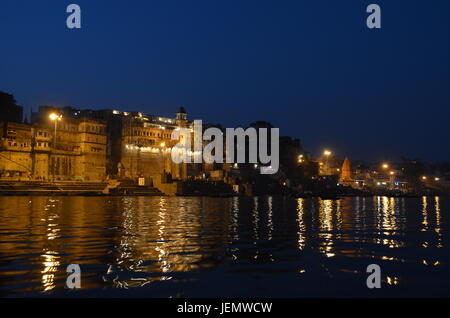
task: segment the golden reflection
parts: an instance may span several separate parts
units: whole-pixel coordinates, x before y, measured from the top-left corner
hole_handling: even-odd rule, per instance
[[[237,197],[233,197],[232,208],[232,216],[231,229],[231,233],[233,233],[232,239],[236,241],[239,240],[239,198]]]
[[[422,259],[422,263],[423,265],[432,266],[437,266],[441,264],[441,262],[440,261],[436,261],[432,262],[433,261],[428,261],[424,259],[423,261]]]
[[[333,244],[334,244],[332,231],[334,230],[332,218],[333,214],[333,200],[320,200],[319,220],[320,224],[320,228],[319,237],[323,239],[324,241],[319,248],[327,257],[332,257],[336,255],[333,252]]]
[[[18,292],[30,292],[53,291],[64,288],[67,275],[65,269],[70,263],[89,264],[97,270],[83,275],[83,288],[99,288],[110,285],[124,288],[143,285],[153,281],[167,279],[173,277],[173,273],[211,267],[215,265],[214,259],[211,255],[219,248],[227,245],[228,226],[233,223],[236,235],[238,235],[238,206],[239,198],[220,200],[206,198],[207,204],[204,208],[202,198],[132,197],[58,197],[57,199],[45,197],[5,197],[0,199],[0,230],[11,229],[20,234],[5,235],[0,245],[0,254],[28,266],[19,266],[15,269],[2,269],[2,274],[13,278],[26,277],[21,287],[14,290]],[[225,213],[233,204],[234,208],[233,215]],[[31,273],[23,268],[35,268]],[[0,281],[0,289],[5,285]]]
[[[253,218],[252,222],[253,224],[254,240],[253,244],[256,246],[259,240],[259,220],[260,222],[259,215],[259,209],[258,211],[259,206],[258,202],[258,198],[256,195],[253,199]],[[254,258],[257,259],[259,255],[259,249],[256,248],[255,250],[255,254]]]
[[[60,264],[59,259],[58,253],[53,251],[47,251],[45,254],[41,255],[44,259],[43,263],[44,267],[45,268],[41,271],[42,277],[42,283],[44,290],[42,291],[46,292],[51,290],[55,288],[56,287],[55,280],[55,274],[57,271]]]
[[[433,257],[424,257],[419,255],[432,255],[422,248],[443,248],[448,225],[445,221],[445,197],[423,197],[419,200],[382,197],[370,198],[344,198],[339,201],[298,198],[291,208],[297,211],[284,214],[277,197],[232,198],[228,199],[170,197],[112,197],[104,198],[64,197],[54,198],[40,197],[26,198],[2,197],[0,201],[0,229],[3,234],[0,243],[0,261],[11,261],[18,264],[16,268],[2,267],[1,275],[8,278],[0,283],[0,289],[6,287],[15,292],[57,292],[64,289],[67,265],[71,263],[90,264],[95,271],[82,275],[82,287],[89,289],[114,286],[121,288],[139,287],[160,280],[174,279],[181,272],[192,271],[196,274],[202,270],[218,266],[231,258],[258,258],[258,265],[266,261],[266,251],[262,252],[258,245],[261,241],[284,237],[297,252],[308,247],[317,251],[324,257],[332,257],[338,254],[344,257],[364,257],[369,254],[384,261],[393,263],[412,262],[431,268],[445,265],[445,254],[440,253]],[[411,238],[411,245],[422,239],[418,250],[409,248],[398,252],[386,249],[401,247],[407,238]],[[254,242],[250,249],[239,242],[241,233],[247,233],[250,241]],[[393,285],[400,284],[398,277],[389,277],[387,283]],[[384,246],[373,246],[372,236],[379,237],[375,242]],[[304,268],[298,267],[298,273],[304,273]],[[429,242],[422,242],[425,233]],[[105,282],[97,278],[104,276]],[[17,284],[23,287],[10,287]],[[14,280],[22,282],[12,284]]]
[[[239,199],[238,197],[234,197],[233,196],[232,201],[231,221],[230,225],[231,243],[235,242],[239,240]],[[237,252],[240,250],[236,247],[235,247],[230,248],[233,260],[237,260],[238,259]]]
[[[366,216],[367,214],[367,198],[365,197],[357,197],[358,206],[357,213],[355,219],[355,223],[357,227],[358,230],[366,230],[367,226],[367,221],[368,221]],[[361,201],[361,204],[358,203]]]
[[[310,200],[311,219],[311,230],[315,231],[317,230],[316,223],[316,207],[315,202],[314,200]]]
[[[375,219],[375,225],[379,232],[382,228],[382,218],[383,212],[382,203],[381,201],[382,197],[378,196],[373,198],[374,202],[374,206],[376,206]],[[380,241],[381,240],[377,239],[377,243],[380,243]]]
[[[152,198],[144,197],[131,197],[122,199],[122,205],[117,208],[123,211],[122,225],[123,229],[118,250],[119,256],[114,263],[110,264],[108,271],[104,277],[105,281],[110,281],[116,288],[125,288],[142,286],[158,280],[169,280],[173,278],[173,273],[196,270],[200,267],[211,267],[212,263],[202,264],[202,260],[209,257],[208,247],[201,246],[205,244],[202,240],[202,225],[201,220],[209,211],[204,208],[205,198],[176,198],[156,197]],[[238,207],[235,201],[233,207]],[[125,277],[130,274],[133,277]]]
[[[422,198],[422,211],[423,219],[422,224],[423,226],[421,231],[427,231],[429,227],[428,215],[427,206],[427,198],[428,197],[424,196]]]
[[[335,230],[339,233],[341,232],[342,222],[343,222],[342,217],[342,209],[341,205],[343,204],[343,200],[346,200],[346,203],[352,200],[349,198],[345,198],[338,201],[336,201],[335,221]],[[338,234],[337,238],[339,239],[341,236],[341,234]],[[346,217],[348,216],[347,214]]]
[[[398,285],[399,283],[399,278],[397,277],[389,277],[388,275],[387,280],[387,284],[392,285]]]
[[[45,246],[44,248],[44,254],[40,255],[44,258],[43,264],[44,268],[41,272],[42,276],[42,283],[44,292],[50,291],[56,287],[55,280],[55,274],[57,273],[58,267],[60,264],[59,259],[58,252],[52,250],[48,250]],[[55,199],[49,198],[44,209],[46,214],[45,218],[46,228],[46,240],[51,241],[57,239],[59,236],[60,229],[57,221],[59,217],[58,205],[59,201]],[[49,244],[45,244],[46,247]]]
[[[272,196],[268,196],[267,201],[268,199],[268,240],[272,240],[272,234],[274,230],[273,219],[273,205],[272,207],[273,202],[273,198]]]
[[[363,217],[361,217],[360,204],[360,197],[351,198],[353,197],[343,197],[338,201],[336,203],[336,213],[335,211],[336,219],[335,232],[336,234],[334,239],[350,243],[361,241],[362,237],[358,233],[362,228],[363,221]],[[355,252],[353,251],[345,251],[348,252]]]
[[[391,230],[392,222],[392,221],[390,213],[389,198],[387,197],[382,197],[381,200],[381,212],[382,220],[381,218],[382,229],[385,230]],[[388,231],[383,233],[385,235],[389,235]]]
[[[361,216],[361,205],[360,201],[361,199],[360,197],[356,197],[355,200],[355,226],[356,230],[360,231],[363,228],[362,223],[363,219]]]
[[[435,204],[436,222],[435,231],[438,235],[438,242],[436,246],[438,248],[442,248],[444,247],[442,243],[443,242],[441,228],[441,213],[440,202],[440,198],[439,196],[435,196]]]
[[[165,221],[166,211],[166,198],[162,197],[160,198],[158,216],[159,218],[157,222],[158,228],[158,240],[155,249],[158,253],[158,260],[160,264],[161,272],[165,273],[170,271],[171,264],[168,261],[168,251],[165,250],[166,241],[165,240],[165,227],[166,219]],[[171,279],[171,276],[162,276],[161,279],[164,280]]]
[[[47,205],[45,206],[45,210],[46,212],[47,210],[48,214],[45,219],[45,220],[47,227],[47,238],[48,240],[52,240],[58,238],[59,236],[60,229],[58,228],[58,224],[56,221],[58,220],[59,216],[57,212],[57,206],[58,200],[53,199],[49,199]]]
[[[273,236],[272,236],[274,231],[273,214],[273,198],[272,196],[268,196],[267,200],[268,204],[268,211],[267,215],[268,221],[267,219],[268,225],[268,239],[269,241],[272,240]],[[271,253],[269,253],[269,257],[271,261],[274,261],[273,254]]]
[[[398,240],[388,237],[394,237],[398,235],[400,229],[399,224],[401,220],[399,218],[400,212],[400,208],[397,199],[393,198],[385,197],[377,197],[377,217],[378,231],[383,237],[376,240],[377,243],[388,246],[390,248],[396,248],[400,247],[404,245],[404,243]]]
[[[256,195],[253,199],[253,224],[254,236],[256,241],[259,240],[259,223],[260,219],[259,218],[258,201],[258,197]],[[255,243],[256,245],[256,242]]]
[[[297,201],[297,221],[299,225],[298,238],[298,249],[303,250],[306,244],[306,234],[305,236],[306,228],[304,218],[304,200],[306,200],[302,198],[298,198]]]
[[[438,232],[439,233],[441,229],[440,228],[441,223],[440,204],[440,200],[439,196],[436,196],[435,198],[435,202],[436,220],[436,232]]]

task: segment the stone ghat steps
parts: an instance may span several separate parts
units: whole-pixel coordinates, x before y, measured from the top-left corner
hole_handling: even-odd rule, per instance
[[[44,190],[65,191],[102,191],[106,187],[106,183],[59,183],[51,184],[53,183],[30,182],[10,182],[6,183],[4,182],[0,182],[0,190],[12,190],[21,191],[25,190],[34,191]]]
[[[103,182],[58,182],[54,183],[42,182],[35,182],[31,181],[25,182],[0,182],[0,195],[90,195],[94,196],[101,195],[121,195],[144,196],[160,196],[164,194],[154,187],[140,187],[135,185],[131,182],[125,182],[125,185],[119,184],[118,186],[109,189],[109,193],[104,191],[106,190],[108,184]]]
[[[165,195],[156,188],[152,187],[125,186],[127,187],[120,186],[114,189],[110,189],[110,195],[125,195],[146,196],[160,196]]]
[[[138,186],[133,180],[126,179],[118,180],[114,187],[109,187],[109,195],[124,195],[145,196],[160,196],[164,195],[160,190],[155,187],[149,186]]]

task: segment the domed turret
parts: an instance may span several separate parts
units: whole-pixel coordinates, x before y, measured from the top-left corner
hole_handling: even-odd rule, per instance
[[[176,114],[176,116],[177,122],[179,126],[185,126],[185,125],[187,121],[187,113],[184,107],[182,106],[181,105]]]
[[[187,114],[187,113],[184,107],[182,106],[181,105],[177,113],[183,114]]]

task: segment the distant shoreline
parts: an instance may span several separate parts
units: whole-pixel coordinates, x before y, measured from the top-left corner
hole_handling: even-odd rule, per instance
[[[57,191],[35,190],[26,191],[22,190],[13,191],[15,190],[1,191],[0,189],[0,196],[7,196],[11,197],[15,196],[19,197],[20,196],[64,196],[101,197],[142,197],[167,196],[160,193],[143,194],[139,193],[120,194],[116,193],[108,194],[99,192],[85,191]],[[344,198],[370,198],[377,197],[400,198],[406,198],[437,197],[450,197],[450,194],[422,194],[413,196],[411,195],[385,195],[379,194],[357,195],[337,195],[332,197],[317,195],[313,195],[305,197],[297,197],[289,195],[271,194],[265,194],[263,195],[247,196],[241,195],[243,196],[235,195],[234,197],[250,197],[273,196],[288,197],[294,199],[310,199],[333,200],[338,200]],[[176,195],[176,197],[199,197],[222,198],[229,198],[232,196],[225,196],[223,197],[215,195]]]

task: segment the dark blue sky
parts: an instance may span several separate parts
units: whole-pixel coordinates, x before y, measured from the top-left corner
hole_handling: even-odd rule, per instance
[[[421,1],[333,0],[326,1],[248,0],[160,0],[156,1],[56,0],[1,0],[0,5],[0,89],[14,94],[18,102],[28,109],[41,104],[68,105],[84,108],[116,108],[141,111],[152,114],[172,115],[180,104],[185,105],[191,119],[198,119],[231,127],[259,120],[268,120],[281,129],[281,134],[299,137],[307,149],[317,154],[326,146],[339,155],[372,160],[396,158],[402,155],[432,160],[450,160],[450,128],[450,0]],[[382,30],[369,30],[366,26],[366,5],[377,2],[382,8]],[[82,30],[66,29],[66,6],[71,3],[80,4],[82,11]]]

